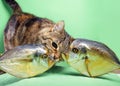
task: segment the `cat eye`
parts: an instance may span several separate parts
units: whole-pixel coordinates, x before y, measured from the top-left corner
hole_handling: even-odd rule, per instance
[[[72,52],[77,53],[78,53],[79,50],[77,48],[73,48],[72,51]]]
[[[57,45],[55,42],[52,42],[52,45],[56,50],[58,46]]]

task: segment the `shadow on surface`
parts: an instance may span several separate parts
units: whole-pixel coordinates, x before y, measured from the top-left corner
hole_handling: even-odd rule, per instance
[[[116,74],[114,77],[110,75],[109,77],[105,76],[101,76],[95,77],[99,79],[103,79],[111,81],[119,82],[120,84],[120,76],[119,78]],[[116,76],[116,77],[115,78],[115,76]]]
[[[120,84],[120,77],[115,74],[106,74],[101,76],[95,77],[90,77],[83,75],[78,72],[62,66],[53,66],[52,68],[47,71],[43,74],[36,76],[37,77],[45,76],[53,73],[54,74],[59,74],[72,76],[79,77],[83,78],[81,77],[85,78],[94,79],[99,79],[112,81],[119,82]]]
[[[87,76],[74,72],[70,72],[72,73],[67,73],[64,75],[69,75],[73,76],[84,77],[94,79],[92,78],[96,79],[100,79],[112,81],[119,82],[120,84],[120,77],[118,77],[118,76],[114,74],[114,76],[109,74],[101,75],[103,76],[91,77]]]
[[[39,77],[46,76],[52,73],[57,74],[63,74],[63,72],[65,68],[60,66],[53,66],[53,67],[44,73],[36,76],[34,77]]]
[[[65,67],[59,66],[53,66],[50,70],[46,71],[49,73],[59,73],[59,74],[63,72],[65,69]]]
[[[21,79],[13,77],[8,79],[7,78],[6,76],[6,80],[2,81],[4,80],[0,81],[0,86],[4,86],[12,84],[21,80]]]

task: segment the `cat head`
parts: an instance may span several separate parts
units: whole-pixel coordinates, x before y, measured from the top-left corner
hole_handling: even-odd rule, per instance
[[[51,50],[51,52],[54,52],[56,54],[55,57],[56,55],[55,59],[58,58],[59,58],[60,54],[61,53],[65,52],[67,50],[69,46],[70,41],[69,43],[71,37],[70,37],[64,29],[65,26],[64,21],[59,21],[61,22],[55,23],[51,28],[47,29],[49,28],[45,29],[42,29],[45,31],[41,31],[41,35],[38,37],[41,38],[42,45],[43,43],[47,48]]]

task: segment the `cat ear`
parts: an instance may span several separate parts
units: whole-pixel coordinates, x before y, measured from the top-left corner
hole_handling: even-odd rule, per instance
[[[53,31],[57,31],[60,32],[64,30],[64,21],[59,21],[61,22],[56,23],[53,28]]]

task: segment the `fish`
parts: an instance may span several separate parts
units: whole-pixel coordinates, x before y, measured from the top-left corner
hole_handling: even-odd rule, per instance
[[[7,73],[19,78],[27,78],[35,76],[43,73],[52,67],[55,63],[55,61],[51,59],[54,58],[53,54],[48,54],[49,52],[49,50],[44,46],[40,44],[28,44],[24,45],[18,46],[10,50],[5,52],[0,58],[0,69],[6,72],[7,72]]]
[[[63,59],[73,68],[80,72],[82,74],[86,76],[95,77],[108,73],[115,70],[120,69],[120,62],[117,56],[116,55],[109,47],[102,43],[86,39],[76,39],[71,43],[70,48],[70,49],[66,54],[62,54]]]

